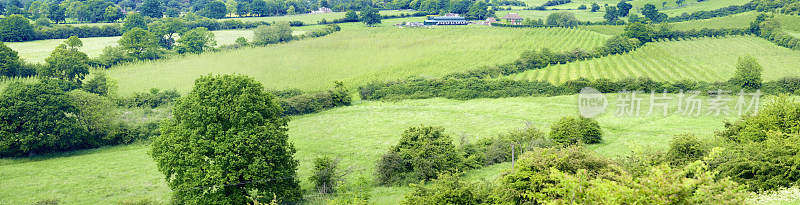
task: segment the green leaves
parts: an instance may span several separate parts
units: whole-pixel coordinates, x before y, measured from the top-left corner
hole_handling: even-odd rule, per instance
[[[196,80],[193,90],[186,96],[178,100],[173,110],[174,118],[164,122],[162,126],[162,135],[154,139],[151,153],[160,170],[164,174],[176,200],[180,203],[195,204],[210,201],[226,204],[246,204],[249,198],[258,197],[248,195],[256,190],[264,196],[276,195],[280,201],[295,202],[300,198],[300,191],[296,176],[298,161],[293,159],[294,147],[287,140],[287,118],[281,116],[282,111],[271,95],[265,92],[261,84],[251,78],[239,75],[223,75],[221,76],[204,76]]]

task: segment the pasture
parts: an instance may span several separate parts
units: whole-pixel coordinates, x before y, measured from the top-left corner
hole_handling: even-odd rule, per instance
[[[558,50],[572,49],[577,47],[591,49],[603,43],[609,36],[583,30],[556,28],[496,28],[485,26],[418,28],[399,28],[388,26],[393,22],[387,22],[379,27],[367,28],[360,24],[343,25],[341,31],[325,37],[292,42],[260,48],[249,48],[177,58],[150,63],[140,63],[111,69],[110,76],[118,81],[119,93],[125,95],[152,88],[188,90],[196,77],[213,73],[236,73],[248,75],[263,83],[268,89],[297,88],[307,90],[320,90],[329,88],[337,80],[353,87],[376,80],[394,80],[409,77],[437,77],[450,73],[510,62],[518,58],[524,50],[547,48]]]
[[[615,55],[589,60],[566,64],[554,65],[538,70],[532,70],[510,76],[509,78],[519,80],[535,80],[559,83],[583,77],[591,79],[602,78],[619,79],[631,77],[647,77],[660,81],[673,81],[685,79],[699,80],[716,82],[729,80],[733,73],[738,57],[749,55],[755,57],[764,69],[763,74],[764,80],[774,80],[789,76],[800,76],[800,64],[795,63],[800,61],[800,52],[778,46],[760,38],[749,36],[688,39],[686,40],[647,43],[645,46],[627,54]]]
[[[297,151],[294,157],[300,161],[299,178],[304,189],[311,189],[312,185],[308,182],[313,158],[323,155],[341,159],[341,167],[353,169],[348,179],[360,176],[372,176],[376,160],[396,142],[405,128],[422,124],[444,127],[457,143],[463,138],[470,141],[493,136],[526,126],[526,122],[532,126],[547,132],[551,123],[564,116],[577,115],[577,96],[560,96],[556,97],[530,97],[460,101],[443,99],[410,100],[395,102],[362,102],[352,106],[335,109],[320,113],[294,117],[289,125],[289,135]],[[12,192],[0,192],[0,203],[26,204],[45,199],[58,199],[67,204],[108,204],[146,199],[166,203],[169,199],[169,190],[164,183],[162,174],[157,171],[154,163],[147,154],[148,146],[144,144],[134,144],[74,152],[66,154],[22,159],[0,159],[0,190],[16,190]],[[604,142],[589,147],[600,154],[612,157],[627,154],[634,150],[651,149],[664,149],[673,135],[690,132],[708,140],[715,130],[722,128],[723,121],[736,118],[732,116],[719,117],[713,116],[694,117],[672,114],[667,116],[655,115],[643,117],[617,117],[613,113],[616,96],[610,95],[608,113],[597,119],[604,130]],[[376,187],[371,190],[374,204],[390,204],[400,200],[408,188],[394,187]],[[501,164],[469,172],[470,179],[492,181],[509,164]],[[642,109],[644,114],[647,104],[643,102]]]
[[[40,63],[44,61],[57,46],[65,41],[65,39],[50,39],[48,40],[42,40],[22,42],[14,42],[6,43],[7,46],[18,52],[18,55],[27,62],[31,62]],[[84,46],[79,49],[90,57],[96,57],[101,55],[104,48],[110,46],[116,46],[118,40],[122,37],[96,37],[92,38],[81,38]],[[224,45],[233,44],[236,38],[242,37],[251,38],[253,34],[253,30],[220,30],[216,31],[213,31],[217,45]]]

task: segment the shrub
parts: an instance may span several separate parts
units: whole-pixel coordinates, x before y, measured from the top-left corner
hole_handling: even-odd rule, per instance
[[[470,144],[462,144],[462,149],[465,154],[465,166],[472,168],[477,168],[494,164],[511,161],[512,157],[512,152],[511,145],[514,144],[514,153],[517,157],[528,151],[538,148],[543,148],[552,146],[553,142],[545,136],[545,134],[534,128],[525,128],[525,129],[513,131],[493,138],[485,138]]]
[[[273,44],[281,42],[287,42],[292,40],[292,29],[288,23],[277,23],[270,26],[266,26],[262,25],[257,27],[254,32],[253,43],[257,45],[262,45]]]
[[[349,94],[349,92],[342,83],[337,81],[335,86],[333,89],[326,92],[322,92],[310,94],[303,94],[299,90],[274,91],[273,93],[284,99],[281,99],[280,103],[284,110],[284,114],[289,115],[296,115],[314,113],[340,106],[350,106],[352,99]]]
[[[203,76],[195,81],[195,85],[188,95],[180,99],[173,108],[173,118],[162,123],[161,134],[153,140],[150,153],[173,192],[174,202],[192,204],[211,201],[227,204],[241,204],[248,203],[250,198],[276,196],[279,201],[290,202],[300,201],[301,193],[296,176],[298,162],[293,157],[295,150],[292,144],[288,141],[287,126],[289,119],[281,116],[282,111],[272,95],[265,92],[263,86],[252,78],[236,75],[223,75],[219,76]]]
[[[320,194],[324,194],[335,193],[337,187],[342,180],[340,174],[337,169],[338,161],[330,158],[331,157],[319,157],[314,159],[314,164],[312,172],[312,176],[309,177],[309,180],[314,184],[316,189]]]
[[[206,51],[213,50],[214,46],[216,46],[216,40],[214,40],[214,34],[207,29],[202,27],[196,28],[183,33],[177,43],[176,51],[181,54],[186,53],[200,54]]]
[[[453,172],[461,168],[463,160],[463,156],[457,152],[455,147],[452,143],[452,138],[448,135],[444,134],[444,129],[437,127],[420,126],[418,127],[412,127],[404,131],[398,144],[390,148],[389,152],[383,156],[377,167],[378,179],[379,183],[384,184],[395,184],[410,180],[428,180],[436,178],[438,173],[445,172]]]
[[[0,145],[0,156],[19,156],[31,154],[48,153],[70,150],[87,147],[87,129],[79,125],[79,118],[74,114],[80,111],[61,87],[53,80],[43,80],[42,82],[30,83],[11,83],[0,95]]]
[[[707,151],[706,145],[696,137],[692,135],[681,135],[674,137],[670,144],[670,147],[666,154],[666,160],[674,167],[681,167],[691,162],[702,159],[705,155]]]
[[[405,196],[405,199],[400,203],[409,205],[424,204],[486,204],[491,202],[489,197],[491,193],[491,190],[489,186],[484,184],[464,182],[457,174],[446,173],[440,175],[428,185],[416,184],[412,184],[413,191]]]
[[[563,144],[576,144],[580,143],[587,144],[591,144],[600,143],[602,140],[602,131],[597,121],[592,119],[580,117],[563,117],[551,126],[550,137],[556,142]]]
[[[83,89],[87,92],[97,94],[103,96],[108,96],[111,92],[111,91],[115,84],[114,84],[113,80],[108,78],[107,74],[104,72],[96,72],[92,77],[92,78],[87,81],[83,84]]]
[[[800,116],[800,103],[795,102],[787,97],[779,97],[765,104],[758,114],[744,116],[738,121],[731,123],[726,123],[725,129],[716,134],[731,142],[726,146],[727,152],[719,160],[716,170],[720,170],[720,175],[730,177],[735,181],[748,185],[748,189],[756,191],[770,190],[797,185],[800,180],[800,170],[796,169],[800,164]]]
[[[181,95],[175,90],[160,90],[156,88],[152,88],[149,92],[135,93],[132,97],[120,99],[119,104],[124,105],[130,107],[142,107],[146,106],[152,108],[154,108],[166,104],[168,104],[175,101]]]
[[[19,76],[22,62],[19,58],[18,53],[4,44],[4,43],[0,42],[0,76],[11,77]]]

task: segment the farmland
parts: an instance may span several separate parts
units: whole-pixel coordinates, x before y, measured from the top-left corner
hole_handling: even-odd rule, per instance
[[[729,37],[727,38],[705,38],[689,40],[657,42],[649,44],[629,54],[617,55],[596,59],[561,65],[552,65],[544,69],[529,71],[511,76],[512,79],[538,80],[559,83],[583,77],[592,79],[601,78],[621,79],[631,77],[649,77],[656,80],[665,81],[673,81],[687,79],[710,81],[725,81],[732,76],[736,59],[742,56],[750,55],[756,57],[762,64],[764,68],[764,78],[774,80],[784,77],[800,75],[800,66],[796,63],[800,58],[800,52],[776,46],[765,40],[753,37]]]
[[[131,24],[154,22],[146,29],[126,29],[126,36],[136,36],[98,59],[104,47],[115,46],[121,37],[76,38],[6,43],[0,53],[0,120],[0,204],[243,204],[276,200],[283,204],[800,204],[800,63],[800,41],[779,32],[800,38],[800,16],[780,14],[781,10],[752,11],[706,19],[657,24],[646,18],[644,23],[605,22],[605,7],[596,12],[576,9],[582,5],[615,6],[619,0],[574,0],[570,3],[529,10],[549,0],[524,0],[526,7],[513,2],[454,1],[267,1],[246,5],[241,1],[203,2],[166,0],[188,18],[162,19],[164,15],[150,10],[156,0],[145,0],[134,9],[109,1],[107,11],[123,8],[149,17],[126,16]],[[212,19],[254,22],[302,21],[304,26],[281,24],[256,29],[212,31],[216,42],[217,50],[202,29],[180,34],[184,41],[167,47],[159,36],[146,34]],[[681,5],[674,0],[630,0],[637,15],[646,3],[671,16],[744,4],[751,0],[687,0]],[[495,19],[514,12],[529,20],[553,18],[544,25],[479,25],[497,8]],[[45,27],[31,15],[0,18],[0,38],[11,38],[7,25],[27,22],[11,20],[29,18],[36,30]],[[356,11],[359,23],[317,24],[345,17],[346,7]],[[337,13],[282,15],[312,11],[324,5]],[[95,23],[71,17],[66,21],[78,25],[105,25],[113,23]],[[233,18],[243,4],[245,16],[278,16]],[[418,17],[385,18],[379,15],[413,14]],[[770,14],[763,23],[752,24],[760,14]],[[12,49],[27,64],[16,64]],[[198,20],[189,11],[212,18]],[[569,16],[551,14],[572,12],[579,22]],[[586,117],[585,112],[600,111],[600,115]],[[469,19],[454,18],[451,11]],[[61,42],[69,45],[53,51]],[[234,41],[243,36],[248,42]]]
[[[111,76],[118,80],[119,92],[124,95],[151,88],[187,90],[197,76],[212,73],[237,73],[250,75],[263,83],[269,88],[297,88],[307,90],[320,90],[331,86],[333,81],[341,80],[350,85],[358,85],[377,80],[396,80],[411,76],[426,77],[435,77],[457,71],[461,71],[513,61],[525,50],[548,47],[563,50],[578,48],[591,49],[601,44],[608,36],[588,31],[558,28],[537,29],[495,28],[483,26],[453,27],[443,27],[431,29],[399,29],[388,26],[372,28],[356,28],[343,26],[343,30],[330,36],[261,48],[250,48],[181,58],[153,63],[137,64],[112,69]]]
[[[441,126],[456,139],[464,137],[470,141],[493,136],[524,127],[527,121],[534,127],[547,131],[551,123],[563,116],[571,115],[577,111],[576,96],[534,97],[460,101],[441,99],[414,100],[395,102],[366,102],[353,106],[295,118],[290,123],[289,134],[298,151],[296,157],[300,162],[299,176],[307,190],[311,186],[306,179],[310,175],[312,158],[322,155],[342,158],[342,165],[357,170],[351,177],[373,175],[373,164],[385,150],[399,139],[399,135],[405,128],[421,124]],[[61,156],[26,159],[0,159],[0,171],[3,175],[0,186],[4,190],[18,190],[13,192],[4,192],[0,196],[7,203],[17,204],[52,198],[67,203],[93,204],[148,199],[163,202],[168,200],[169,190],[147,154],[148,145],[136,144],[76,152]],[[731,117],[686,117],[679,115],[643,117],[616,117],[610,113],[598,119],[607,132],[604,143],[591,146],[593,150],[607,156],[617,156],[641,149],[664,149],[671,136],[687,131],[707,138],[722,126],[722,122]],[[375,202],[390,202],[399,199],[407,189],[399,188],[374,188]],[[474,174],[496,173],[500,169],[489,167],[485,173],[477,169]]]

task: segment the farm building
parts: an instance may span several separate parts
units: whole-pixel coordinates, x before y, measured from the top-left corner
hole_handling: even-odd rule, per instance
[[[470,23],[463,17],[450,15],[448,16],[437,16],[429,17],[427,18],[429,19],[424,21],[424,25],[466,25]]]
[[[507,21],[509,22],[507,23],[514,25],[518,25],[522,23],[523,19],[524,18],[520,17],[517,13],[510,13],[501,18]]]
[[[330,8],[324,7],[319,7],[321,8],[317,8],[319,9],[315,11],[311,11],[311,14],[319,14],[328,13],[332,13],[332,10]]]

